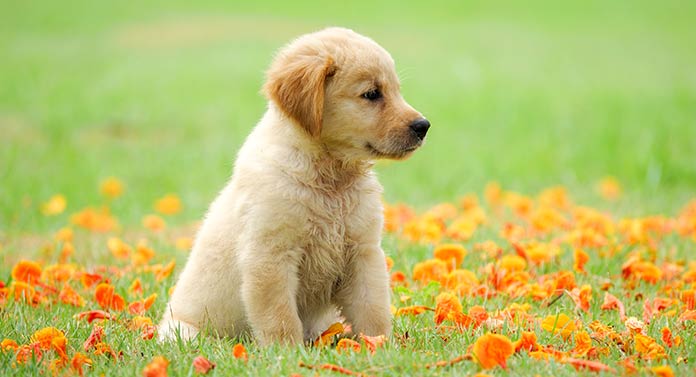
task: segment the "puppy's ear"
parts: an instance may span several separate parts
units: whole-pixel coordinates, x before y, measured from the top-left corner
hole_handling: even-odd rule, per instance
[[[318,137],[321,132],[324,101],[324,90],[326,79],[334,75],[336,71],[333,59],[329,57],[323,57],[316,55],[284,55],[277,58],[267,72],[267,79],[262,91],[269,100],[273,100],[283,112],[298,123],[313,137]]]

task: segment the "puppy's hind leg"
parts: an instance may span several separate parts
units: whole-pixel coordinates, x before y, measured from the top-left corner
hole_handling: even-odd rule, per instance
[[[174,341],[178,338],[184,341],[189,341],[197,336],[200,330],[195,326],[189,323],[173,318],[171,312],[167,311],[165,314],[163,319],[158,326],[158,340],[161,342]]]

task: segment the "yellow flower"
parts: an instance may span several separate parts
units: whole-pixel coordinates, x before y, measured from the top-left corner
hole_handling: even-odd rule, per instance
[[[144,227],[154,232],[158,232],[165,229],[166,225],[165,221],[159,216],[151,214],[152,215],[147,215],[143,218],[142,223]]]
[[[181,202],[178,196],[173,194],[168,194],[161,198],[156,201],[154,207],[156,211],[161,213],[165,215],[172,215],[180,212],[182,207]]]
[[[41,212],[46,216],[52,216],[61,214],[65,210],[67,206],[67,202],[65,196],[58,194],[51,197],[47,202],[42,205]]]
[[[122,182],[118,179],[114,177],[109,177],[101,182],[100,189],[101,194],[108,198],[114,199],[122,195],[124,191],[124,186]]]
[[[576,329],[575,323],[565,314],[561,313],[562,314],[547,316],[542,322],[541,327],[545,330],[556,334],[560,334],[563,338],[567,340],[570,336]]]
[[[607,176],[600,181],[597,185],[597,190],[602,197],[606,200],[616,200],[621,196],[622,192],[621,184],[615,177]]]

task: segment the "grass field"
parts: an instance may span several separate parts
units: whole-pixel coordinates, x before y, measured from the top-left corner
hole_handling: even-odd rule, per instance
[[[90,375],[139,375],[156,354],[170,360],[169,375],[191,375],[193,357],[202,354],[217,364],[217,375],[313,375],[317,372],[298,367],[299,361],[309,364],[333,363],[371,375],[469,375],[481,370],[476,362],[466,360],[450,366],[424,370],[423,365],[467,354],[467,348],[488,331],[499,332],[515,341],[526,328],[538,335],[538,343],[572,355],[578,342],[542,328],[541,319],[565,312],[590,336],[596,352],[573,357],[600,361],[623,374],[626,370],[620,360],[629,359],[647,376],[656,365],[669,365],[677,375],[694,374],[694,321],[678,319],[691,304],[681,298],[693,285],[696,221],[685,207],[696,191],[696,4],[682,1],[524,1],[490,2],[433,1],[410,4],[395,1],[313,4],[305,2],[239,3],[218,1],[86,2],[2,2],[0,19],[0,282],[8,287],[0,297],[0,336],[26,345],[35,331],[51,325],[66,333],[68,357],[82,351],[94,361],[85,371]],[[117,361],[81,348],[93,325],[72,318],[76,313],[99,308],[94,287],[78,282],[85,271],[103,276],[129,304],[156,292],[157,298],[145,315],[156,321],[187,253],[176,248],[175,239],[192,237],[195,224],[229,176],[236,151],[266,107],[259,91],[265,70],[275,50],[295,36],[330,25],[345,25],[374,38],[394,55],[406,99],[433,123],[426,145],[406,162],[377,164],[387,203],[403,202],[415,210],[416,217],[403,216],[385,237],[384,248],[407,280],[394,286],[394,308],[416,305],[436,308],[435,297],[449,289],[444,274],[417,279],[415,264],[432,259],[435,246],[452,241],[469,250],[459,268],[472,271],[481,285],[487,285],[502,255],[522,255],[530,286],[557,279],[559,271],[571,271],[575,281],[545,298],[498,289],[493,297],[459,290],[464,313],[479,304],[493,319],[512,304],[530,304],[531,325],[506,320],[501,328],[492,321],[442,333],[457,326],[451,317],[439,328],[431,311],[415,316],[396,316],[393,338],[375,353],[340,354],[331,347],[259,348],[245,341],[250,360],[246,363],[231,356],[237,340],[202,338],[194,344],[161,345],[141,338],[140,330],[127,330],[134,316],[127,310],[113,311],[117,320],[103,322],[106,344],[123,355]],[[595,319],[621,333],[627,330],[618,313],[601,309],[607,279],[615,284],[608,290],[626,304],[626,314],[643,320],[645,300],[669,299],[643,331],[667,350],[665,358],[649,359],[635,348],[635,336],[622,334],[623,343],[608,342],[588,327]],[[523,352],[506,359],[510,373],[498,367],[485,372],[494,375],[572,375],[577,372],[561,360],[542,362]],[[578,245],[567,238],[582,227],[577,205],[590,206],[609,216],[611,226],[600,227],[606,244]],[[10,294],[20,281],[10,272],[21,259],[37,261],[43,272],[35,306]],[[68,281],[86,301],[82,307],[61,303],[46,271],[62,259],[75,265]],[[17,365],[16,353],[6,350],[0,354],[0,375],[43,374],[59,353],[45,349],[42,360]],[[167,193],[175,193],[184,205],[176,214],[164,216],[168,228],[157,233],[143,227],[140,219],[154,211],[153,202]],[[120,225],[101,233],[82,228],[71,217],[88,206],[107,206]],[[623,188],[619,197],[609,201],[596,187],[604,176],[614,176]],[[109,199],[99,192],[99,183],[113,175],[126,186],[122,195]],[[460,204],[460,197],[474,192],[487,219],[480,223]],[[594,294],[588,311],[576,308],[571,289],[590,285]],[[537,264],[531,241],[560,247],[561,254]],[[54,215],[42,215],[41,206],[57,193],[67,198],[67,208]],[[475,229],[471,238],[447,235],[444,228],[463,218]],[[133,247],[127,258],[119,259],[107,248],[107,239],[117,237]],[[623,264],[639,254],[642,267],[662,271],[656,282]],[[562,184],[575,205],[561,204],[558,192],[539,195],[545,188]],[[582,248],[590,257],[583,272],[573,270],[576,248]],[[666,326],[683,341],[668,348],[660,336]],[[547,210],[551,215],[547,229],[534,228],[534,215]],[[55,241],[54,234],[66,226],[73,230],[72,241]],[[133,260],[149,252],[135,245],[143,238],[155,253],[151,260]],[[143,297],[128,292],[134,278],[142,280]],[[171,276],[154,276],[173,259],[177,266]],[[498,197],[491,186],[484,196],[484,186],[496,180],[504,190]],[[487,250],[484,241],[494,241],[502,252]],[[75,248],[70,256],[62,252],[67,242]],[[59,373],[75,373],[69,366],[58,367]],[[458,209],[437,206],[452,202]]]

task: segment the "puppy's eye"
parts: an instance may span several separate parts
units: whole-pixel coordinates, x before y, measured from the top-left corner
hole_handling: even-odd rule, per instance
[[[380,90],[376,88],[374,88],[362,94],[361,97],[371,101],[375,101],[381,98],[382,98],[382,94]]]

